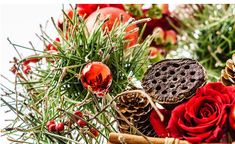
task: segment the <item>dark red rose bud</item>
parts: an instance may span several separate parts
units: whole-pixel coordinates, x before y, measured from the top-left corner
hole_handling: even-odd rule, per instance
[[[56,132],[56,124],[51,124],[48,129],[49,132]]]
[[[50,125],[55,124],[55,121],[53,120],[51,120],[46,123],[46,125],[48,129]]]
[[[23,65],[23,73],[27,75],[27,73],[28,75],[31,70],[31,67],[28,65]]]
[[[235,131],[235,104],[233,104],[230,109],[229,120],[229,122],[231,129]]]
[[[89,129],[92,134],[93,134],[96,138],[99,134],[98,130],[92,127],[92,128]]]
[[[171,115],[171,112],[167,110],[163,109],[160,109],[160,111],[164,116],[164,121],[162,122],[159,117],[155,110],[152,111],[150,117],[150,122],[153,127],[154,130],[156,134],[160,137],[169,137],[169,133],[167,129],[166,128]]]
[[[57,132],[62,132],[64,129],[64,123],[62,122],[60,123],[58,123],[55,128]]]
[[[82,120],[78,120],[77,123],[78,126],[83,127],[87,126],[87,123],[86,122]]]

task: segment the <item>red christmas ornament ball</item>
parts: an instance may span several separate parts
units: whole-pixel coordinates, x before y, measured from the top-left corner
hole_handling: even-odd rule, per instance
[[[87,89],[89,88],[92,92],[98,96],[103,96],[107,93],[112,81],[112,75],[110,70],[109,67],[101,62],[93,62],[89,63],[83,68],[82,73],[80,78],[81,78],[82,85]]]
[[[235,105],[234,103],[231,107],[229,116],[229,120],[230,128],[235,131]]]

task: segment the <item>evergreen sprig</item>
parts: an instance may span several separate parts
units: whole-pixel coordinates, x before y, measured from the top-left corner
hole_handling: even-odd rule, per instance
[[[76,15],[71,19],[64,11],[64,16],[63,31],[57,27],[52,17],[52,19],[60,38],[60,43],[53,41],[42,28],[42,33],[40,37],[45,47],[50,43],[59,51],[53,54],[47,51],[40,51],[13,43],[9,40],[12,46],[16,48],[24,48],[29,49],[37,53],[33,58],[39,58],[43,60],[32,67],[32,72],[27,75],[23,74],[23,62],[30,57],[19,60],[15,59],[14,63],[16,70],[16,76],[14,84],[14,90],[9,89],[2,84],[1,87],[3,93],[1,99],[5,106],[9,107],[10,111],[15,113],[16,117],[10,125],[5,128],[5,132],[13,142],[36,143],[100,143],[107,142],[107,136],[112,131],[116,131],[114,124],[116,123],[115,108],[113,104],[116,95],[121,92],[127,87],[133,85],[133,79],[140,79],[148,64],[147,54],[147,49],[152,41],[152,37],[147,37],[144,41],[129,48],[126,48],[129,42],[125,39],[127,27],[134,24],[147,21],[148,19],[136,21],[132,19],[125,23],[121,22],[119,25],[115,24],[111,30],[103,29],[103,24],[109,19],[100,20],[98,15],[93,30],[88,30],[86,26],[86,22],[84,18]],[[97,98],[91,91],[84,89],[79,79],[81,71],[86,64],[93,61],[101,61],[109,67],[112,73],[113,80],[108,94],[103,98]],[[46,127],[46,122],[53,119],[66,123],[65,131],[61,133],[49,133]],[[84,128],[69,124],[76,122],[71,120],[74,116],[72,111],[79,110],[83,112],[85,117],[81,119],[87,122],[88,127]],[[94,138],[87,128],[95,127],[99,132],[99,137]],[[74,8],[74,13],[77,11]]]
[[[235,38],[234,40],[235,34],[235,5],[221,5],[216,4],[212,5],[185,5],[181,6],[176,9],[176,16],[181,22],[181,26],[178,30],[182,37],[178,40],[178,56],[182,56],[182,51],[186,51],[189,53],[188,56],[199,60],[200,63],[207,69],[208,75],[210,81],[218,81],[219,79],[222,68],[224,68],[226,60],[230,58],[235,51]]]

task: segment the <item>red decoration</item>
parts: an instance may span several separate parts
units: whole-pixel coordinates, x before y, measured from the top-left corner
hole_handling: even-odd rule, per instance
[[[167,129],[166,128],[171,115],[171,112],[167,110],[163,109],[160,109],[160,111],[164,116],[164,121],[162,122],[159,117],[156,111],[154,109],[151,113],[150,118],[151,125],[153,126],[154,130],[157,135],[157,136],[162,137],[169,137],[169,133]]]
[[[83,127],[87,126],[87,123],[86,122],[82,120],[78,120],[77,123],[78,126]]]
[[[28,57],[28,59],[27,57],[25,61],[23,61],[23,65],[27,65],[31,63],[36,63],[40,61],[42,59],[40,58],[32,58],[37,56],[39,55],[32,55]]]
[[[104,20],[105,19],[109,16],[110,16],[109,20],[103,25],[103,28],[104,30],[106,26],[109,29],[107,30],[111,30],[113,26],[115,21],[117,21],[117,24],[120,24],[120,15],[124,16],[123,17],[123,21],[124,23],[128,21],[131,17],[130,15],[123,10],[119,9],[120,8],[108,7],[104,7],[106,8],[102,8],[99,10],[100,16],[100,20]],[[93,12],[87,19],[87,20],[86,24],[89,31],[91,32],[94,27],[94,23],[96,22],[97,12]],[[138,35],[138,31],[132,33],[127,35],[125,38],[125,39],[129,41],[129,45],[126,48],[130,47],[136,44],[137,43]],[[135,25],[131,25],[124,31],[127,33],[138,27]]]
[[[74,112],[74,115],[82,118],[83,117],[83,113],[80,111],[78,110]]]
[[[56,43],[57,44],[61,43],[60,42],[60,39],[58,38],[57,37],[53,43],[55,44],[48,44],[46,50],[46,51],[50,51],[50,50],[54,51],[58,51],[56,47],[54,46]]]
[[[48,121],[46,125],[47,127],[48,129],[50,125],[55,124],[55,121],[53,120],[49,120],[51,121]]]
[[[62,132],[64,129],[64,123],[62,122],[60,123],[58,123],[55,128],[57,132]]]
[[[231,106],[230,110],[229,119],[229,123],[230,127],[234,132],[235,130],[235,103]]]
[[[81,76],[81,81],[83,85],[87,90],[88,88],[92,90],[92,92],[98,96],[102,96],[106,94],[111,84],[112,80],[112,75],[110,70],[108,66],[107,66],[101,62],[93,62],[89,63],[83,68]]]
[[[27,73],[28,75],[31,70],[31,67],[28,65],[23,65],[23,73],[27,75]]]
[[[56,124],[52,124],[48,127],[48,131],[51,132],[56,132]]]
[[[167,128],[170,132],[171,136],[181,139],[185,139],[191,143],[210,142],[218,142],[226,131],[227,127],[228,114],[228,110],[230,106],[235,100],[235,87],[231,86],[225,86],[218,82],[213,83],[209,83],[203,87],[199,88],[196,93],[189,101],[178,106],[173,110]]]

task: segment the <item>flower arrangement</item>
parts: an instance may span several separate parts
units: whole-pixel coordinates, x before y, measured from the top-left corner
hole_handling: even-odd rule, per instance
[[[231,142],[235,140],[235,89],[234,85],[235,63],[234,56],[226,62],[226,66],[222,72],[221,77],[214,82],[207,82],[208,70],[205,63],[197,60],[183,57],[179,58],[166,59],[165,57],[178,50],[177,46],[181,46],[183,37],[188,34],[189,38],[191,33],[187,33],[187,27],[176,11],[171,13],[166,4],[162,5],[153,4],[148,8],[138,4],[78,4],[68,10],[63,10],[63,15],[58,21],[51,19],[58,33],[58,38],[52,38],[43,30],[40,38],[44,46],[43,50],[35,51],[34,47],[28,48],[36,53],[26,57],[13,58],[13,66],[9,69],[15,76],[14,89],[12,90],[2,85],[3,92],[1,100],[11,111],[15,112],[17,116],[13,122],[2,131],[7,135],[9,140],[16,143],[99,143],[108,143],[117,144],[124,143],[133,144],[140,143],[144,144],[151,143],[196,143]],[[199,12],[205,14],[211,6],[207,5],[194,5],[195,9],[191,14]],[[14,48],[21,47],[26,47],[15,44],[9,40]],[[235,50],[230,47],[228,56],[232,55]],[[220,21],[213,23],[212,27],[221,25]],[[199,38],[195,44],[200,43],[203,38]],[[182,33],[178,30],[186,28]],[[221,32],[228,31],[224,27]],[[234,34],[234,28],[230,32]],[[208,61],[214,61],[210,57]],[[199,49],[196,54],[200,54]]]

